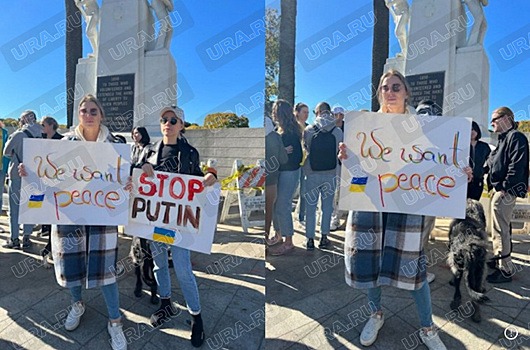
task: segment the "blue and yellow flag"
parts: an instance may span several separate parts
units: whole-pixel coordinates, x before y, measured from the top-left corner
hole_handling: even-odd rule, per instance
[[[173,244],[175,240],[175,232],[171,230],[163,228],[157,227],[155,227],[154,230],[153,236],[153,240],[156,241],[169,244]]]
[[[28,204],[28,208],[41,208],[43,203],[44,198],[44,194],[40,194],[42,195],[30,195],[29,201]]]
[[[364,192],[365,190],[368,178],[369,177],[353,177],[351,181],[350,190],[350,192]]]

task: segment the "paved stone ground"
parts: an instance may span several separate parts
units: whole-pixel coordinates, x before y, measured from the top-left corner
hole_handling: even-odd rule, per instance
[[[48,240],[33,232],[32,239],[35,245],[27,251],[0,249],[0,349],[102,349],[111,349],[106,328],[107,310],[99,289],[82,291],[87,309],[77,330],[70,332],[64,330],[63,323],[70,304],[69,292],[58,285],[55,280],[53,269],[45,269],[39,261],[39,252]],[[219,225],[211,255],[192,253],[192,261],[198,284],[207,339],[202,348],[211,349],[257,349],[263,347],[265,322],[265,287],[264,250],[262,237],[258,230],[252,230],[246,235],[234,221],[234,225]],[[190,328],[186,321],[191,318],[184,307],[185,303],[174,274],[171,272],[173,287],[173,300],[178,302],[181,313],[173,320],[158,330],[149,326],[149,317],[158,307],[151,304],[147,287],[142,298],[136,298],[133,293],[136,279],[133,268],[126,264],[126,273],[119,278],[120,306],[125,319],[124,330],[131,349],[191,349]],[[125,259],[129,251],[131,238],[119,235],[119,259]],[[8,231],[7,218],[3,215],[0,219],[0,226]],[[3,245],[8,235],[0,232],[0,240]]]
[[[296,249],[287,255],[278,257],[267,255],[266,288],[267,315],[266,322],[266,349],[365,349],[359,342],[359,335],[367,319],[367,299],[362,291],[351,289],[344,281],[344,266],[343,251],[344,231],[337,231],[329,235],[334,247],[324,251],[317,248],[312,252],[305,251],[303,231],[298,228],[294,238]],[[465,288],[462,283],[462,305],[458,313],[451,311],[449,306],[454,290],[449,284],[450,271],[445,262],[446,242],[439,240],[429,242],[427,257],[433,265],[427,269],[437,275],[431,286],[434,321],[442,329],[441,338],[449,349],[530,349],[530,263],[521,260],[529,260],[530,250],[530,235],[515,235],[514,240],[514,257],[520,259],[515,261],[519,270],[511,283],[496,285],[486,284],[487,294],[491,300],[481,308],[483,320],[479,325],[470,319],[471,305]],[[409,292],[389,287],[383,289],[383,299],[385,323],[376,342],[370,349],[426,349],[417,336],[419,322],[414,302]],[[507,340],[503,334],[507,327],[520,333],[514,341]],[[437,230],[447,231],[448,221],[437,220]]]
[[[296,250],[288,255],[279,257],[268,256],[264,264],[264,250],[259,229],[244,233],[234,220],[230,225],[219,225],[211,255],[193,254],[192,259],[199,286],[207,336],[204,349],[360,349],[359,335],[366,318],[366,297],[362,292],[349,288],[344,282],[344,262],[342,257],[343,231],[337,231],[330,236],[334,247],[325,251],[306,252],[303,246],[304,237],[298,228],[295,237]],[[78,329],[72,332],[65,331],[62,324],[70,303],[69,292],[57,285],[52,271],[41,267],[38,253],[47,241],[34,233],[31,238],[36,244],[26,252],[0,249],[0,349],[110,349],[106,327],[107,312],[99,290],[83,291],[88,308]],[[530,254],[530,235],[516,235],[514,239],[514,253],[519,270],[510,284],[486,286],[491,300],[482,307],[483,322],[476,324],[469,319],[470,306],[464,288],[463,305],[458,313],[450,312],[449,304],[454,290],[448,284],[450,272],[444,261],[446,243],[440,240],[430,242],[427,254],[434,264],[428,270],[436,274],[436,279],[431,285],[435,323],[442,328],[441,337],[449,349],[530,349],[530,263],[526,262]],[[127,268],[127,272],[119,280],[121,309],[125,317],[125,329],[130,349],[163,349],[167,348],[190,349],[188,316],[183,306],[184,301],[173,274],[174,298],[182,312],[171,322],[157,330],[151,329],[148,318],[157,307],[149,303],[148,291],[139,299],[133,295],[135,280],[133,269]],[[386,287],[383,292],[385,325],[372,349],[426,349],[419,342],[416,333],[418,322],[414,304],[408,292]],[[128,253],[131,237],[119,236],[119,256],[123,260]],[[505,340],[504,332],[507,327],[520,333],[514,341]],[[447,229],[447,222],[439,221],[436,228],[442,232]],[[7,230],[6,217],[1,216],[0,227]],[[9,234],[0,232],[0,241],[4,241]]]

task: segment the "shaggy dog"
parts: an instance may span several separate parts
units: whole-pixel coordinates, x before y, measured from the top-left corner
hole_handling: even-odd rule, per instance
[[[485,231],[486,225],[484,210],[481,204],[477,200],[467,199],[466,214],[465,219],[456,219],[452,221],[449,230],[449,252],[447,260],[453,274],[453,279],[451,283],[455,288],[453,300],[450,305],[452,310],[457,310],[461,303],[460,283],[463,276],[474,309],[471,317],[474,322],[480,322],[481,318],[478,303],[490,300],[485,294],[484,283],[486,267],[486,255],[487,235]]]
[[[149,243],[146,239],[135,237],[133,237],[133,241],[131,247],[131,254],[135,268],[136,280],[136,284],[134,292],[135,296],[139,298],[142,296],[142,280],[146,285],[150,287],[151,292],[151,296],[150,300],[152,304],[158,304],[159,300],[157,293],[157,283],[155,279],[153,269],[154,265]]]

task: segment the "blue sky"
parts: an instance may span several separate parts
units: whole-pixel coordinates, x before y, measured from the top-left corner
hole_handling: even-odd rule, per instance
[[[530,2],[522,0],[511,1],[509,7],[504,1],[490,1],[485,10],[488,27],[484,43],[490,64],[490,77],[489,114],[497,107],[504,105],[511,107],[516,114],[516,120],[530,119],[530,81],[528,72],[530,72],[530,27],[528,20],[530,9]],[[328,55],[322,60],[318,61],[315,67],[300,59],[303,52],[297,51],[295,97],[296,102],[305,102],[312,110],[319,101],[326,100],[332,105],[337,104],[348,106],[348,102],[338,93],[358,82],[360,86],[369,86],[371,71],[372,32],[370,29],[357,36],[357,40],[341,44],[345,47],[333,51],[334,56]],[[350,14],[372,8],[372,0],[357,0],[303,1],[299,0],[297,16],[297,46],[329,26],[338,26],[339,20]],[[393,20],[390,18],[390,56],[393,57],[399,48],[393,32]],[[278,7],[275,2],[268,1],[267,6]],[[370,109],[370,102],[358,109]],[[447,0],[436,0],[440,2]]]
[[[239,115],[245,114],[249,118],[251,126],[257,127],[262,126],[263,108],[264,64],[264,28],[263,20],[265,3],[261,1],[215,0],[191,1],[174,0],[175,8],[181,21],[174,31],[171,50],[175,58],[179,75],[179,106],[185,110],[187,121],[202,124],[206,113],[232,111]],[[29,108],[36,110],[39,117],[49,113],[61,123],[66,123],[66,110],[63,101],[65,86],[64,35],[58,28],[64,16],[64,1],[53,1],[16,0],[7,2],[0,13],[1,28],[0,33],[0,118],[18,118],[22,110]],[[84,55],[92,51],[89,42],[84,37]],[[27,49],[30,38],[37,38],[36,47]]]

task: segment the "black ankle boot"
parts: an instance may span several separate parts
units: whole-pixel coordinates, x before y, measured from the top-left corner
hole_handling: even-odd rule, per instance
[[[197,347],[201,347],[204,341],[205,337],[203,325],[203,322],[200,314],[196,315],[192,315],[193,319],[191,323],[192,334],[191,335],[191,340],[192,346]]]
[[[151,315],[150,320],[153,327],[158,327],[164,323],[168,321],[173,317],[179,315],[173,307],[169,298],[165,298],[161,300],[161,305],[157,311]]]

